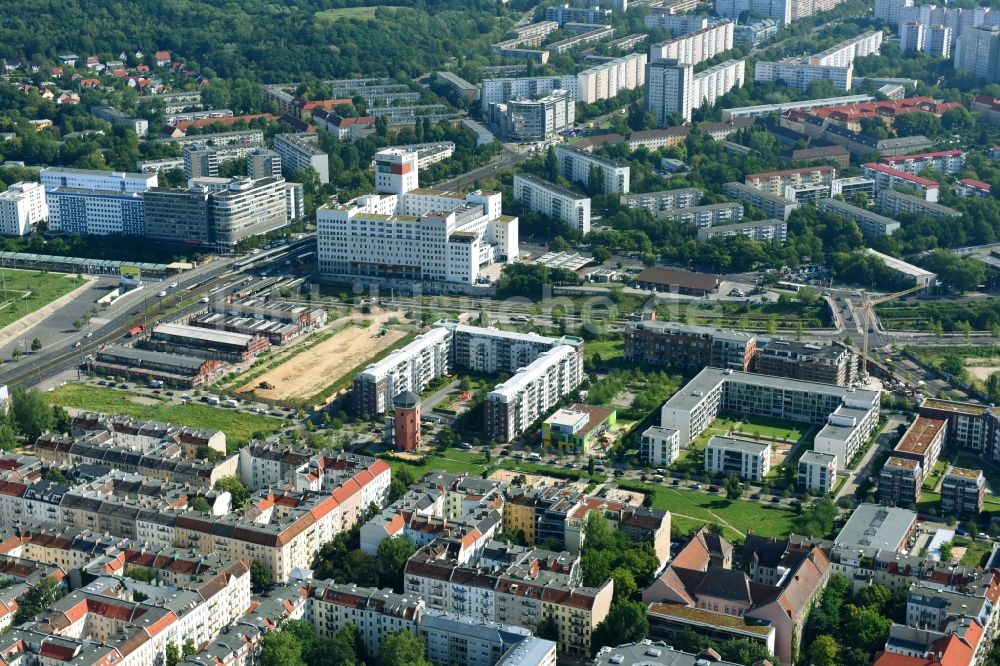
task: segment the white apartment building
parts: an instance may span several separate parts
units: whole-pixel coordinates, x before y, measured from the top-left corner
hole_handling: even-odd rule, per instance
[[[907,54],[915,53],[923,51],[926,38],[926,26],[916,21],[908,21],[899,25],[900,45],[900,49],[902,53]]]
[[[861,170],[862,176],[875,181],[876,192],[895,189],[900,186],[914,189],[921,193],[925,200],[934,203],[938,201],[939,186],[937,182],[882,164],[872,163],[862,164]]]
[[[717,99],[735,88],[742,87],[745,79],[745,60],[728,60],[696,74],[691,64],[679,64],[675,61],[665,60],[647,64],[645,109],[655,115],[658,124],[662,126],[670,113],[678,113],[685,122],[689,122],[693,110],[705,103],[714,106]]]
[[[363,196],[348,204],[328,204],[317,210],[318,261],[320,273],[332,276],[404,281],[409,284],[419,280],[473,284],[479,279],[481,266],[517,260],[517,219],[501,215],[501,195],[496,192],[476,191],[463,196],[452,193],[418,189],[417,153],[402,149],[380,151],[375,157],[376,194]]]
[[[513,193],[515,200],[527,209],[553,219],[562,221],[572,227],[580,230],[584,235],[590,232],[591,214],[591,199],[530,174],[521,173],[514,176]]]
[[[703,198],[704,194],[700,188],[679,188],[681,189],[624,195],[620,197],[621,205],[631,208],[641,208],[655,214],[659,211],[690,208],[698,205]]]
[[[70,234],[93,235],[124,234],[134,236],[143,236],[145,230],[144,201],[141,193],[59,187],[49,190],[47,185],[46,202],[49,212],[49,228]]]
[[[357,413],[372,416],[390,411],[393,398],[406,390],[418,393],[432,381],[448,372],[452,332],[446,327],[435,327],[418,336],[409,344],[367,367],[355,377],[353,395]]]
[[[822,213],[832,214],[854,220],[865,237],[870,237],[882,235],[891,235],[900,229],[900,222],[874,212],[836,199],[820,199],[816,204],[817,210]]]
[[[857,37],[846,40],[808,58],[809,64],[825,66],[848,66],[852,64],[855,58],[875,54],[879,54],[884,34],[881,30],[867,32]]]
[[[44,186],[38,183],[21,181],[10,185],[5,193],[0,194],[0,235],[11,236],[22,236],[30,234],[34,224],[47,218],[49,214],[46,199]]]
[[[576,101],[590,103],[614,97],[624,90],[631,90],[643,85],[645,81],[645,67],[647,63],[647,55],[643,52],[624,56],[599,64],[582,71],[576,75],[575,96]]]
[[[716,15],[738,20],[743,13],[750,13],[775,20],[779,26],[787,25],[797,18],[793,11],[794,0],[717,0],[714,8]]]
[[[907,155],[895,157],[881,157],[878,162],[893,169],[913,174],[919,174],[923,169],[931,168],[955,175],[964,170],[966,153],[961,150],[949,150],[936,152]]]
[[[647,15],[644,20],[646,27],[650,29],[658,28],[669,30],[674,37],[676,37],[701,30],[708,27],[708,19],[704,16],[680,14],[672,14],[665,12]]]
[[[282,168],[286,175],[296,170],[314,169],[318,175],[320,183],[325,184],[329,183],[329,155],[318,146],[318,135],[312,132],[303,132],[294,134],[277,134],[274,138],[274,150],[280,156]]]
[[[158,186],[158,179],[157,174],[130,173],[55,167],[48,167],[40,170],[40,181],[47,191],[57,188],[69,188],[120,193],[140,193],[152,187]]]
[[[814,451],[808,451],[800,457],[798,464],[798,486],[800,490],[808,490],[823,495],[832,491],[836,476],[838,459],[836,455],[821,453]]]
[[[496,386],[486,397],[484,405],[487,437],[497,441],[508,442],[521,433],[525,432],[534,422],[554,408],[561,398],[579,386],[584,378],[582,346],[560,345],[544,353],[505,382]]]
[[[770,462],[771,448],[770,444],[714,435],[709,441],[704,452],[704,467],[707,474],[735,475],[743,480],[760,482],[770,472]]]
[[[604,194],[619,193],[628,193],[630,189],[630,166],[569,146],[560,144],[555,147],[556,156],[559,163],[560,173],[563,177],[586,186],[589,182],[592,167],[596,169],[602,182],[602,190]]]
[[[650,63],[662,60],[675,60],[681,64],[697,64],[732,49],[734,44],[734,22],[725,20],[697,31],[683,35],[650,47],[649,55]]]
[[[533,99],[547,95],[557,89],[569,90],[573,97],[577,99],[577,77],[570,75],[561,76],[546,76],[511,78],[485,79],[481,82],[481,90],[480,101],[482,110],[487,111],[491,104],[502,104],[511,100],[524,99]]]
[[[836,66],[814,65],[798,60],[772,62],[762,61],[755,64],[755,82],[781,82],[800,91],[805,92],[813,81],[828,80],[840,91],[848,92],[851,88],[853,77],[853,66]]]
[[[751,174],[745,177],[745,184],[773,196],[783,196],[788,186],[798,187],[808,185],[830,185],[836,176],[835,168],[828,166],[815,166]]]
[[[745,222],[699,228],[697,236],[699,242],[705,242],[713,238],[744,236],[754,241],[764,243],[772,241],[783,242],[787,241],[787,224],[784,220],[776,219]]]
[[[246,157],[247,163],[247,176],[254,179],[269,177],[280,177],[282,174],[281,157],[276,151],[264,148],[257,148],[248,153]]]
[[[656,426],[651,426],[642,433],[640,441],[640,459],[651,465],[668,466],[674,463],[680,455],[680,443],[679,432],[673,429]]]

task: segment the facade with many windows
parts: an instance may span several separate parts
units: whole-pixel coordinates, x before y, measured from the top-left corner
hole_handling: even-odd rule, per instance
[[[760,482],[770,472],[770,444],[719,436],[714,436],[708,441],[704,454],[705,473],[727,476],[733,474],[743,480]]]

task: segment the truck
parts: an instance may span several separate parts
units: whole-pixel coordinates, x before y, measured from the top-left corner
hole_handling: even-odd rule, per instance
[[[224,402],[224,406],[232,408],[234,408],[238,406],[238,401],[234,399],[228,399]]]

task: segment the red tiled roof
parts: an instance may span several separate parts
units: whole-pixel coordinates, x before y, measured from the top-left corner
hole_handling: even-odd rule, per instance
[[[898,177],[901,179],[930,188],[936,188],[940,186],[938,182],[915,175],[877,163],[866,163],[863,166],[882,173]]]
[[[968,178],[959,180],[959,184],[984,190],[986,191],[990,191],[991,187],[988,183],[974,179]]]

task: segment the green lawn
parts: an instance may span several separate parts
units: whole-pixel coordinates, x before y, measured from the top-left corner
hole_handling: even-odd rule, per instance
[[[383,9],[394,9],[390,6],[374,5],[376,6],[350,7],[332,9],[316,12],[315,16],[317,20],[326,23],[332,23],[344,19],[368,19],[373,18],[376,12]]]
[[[611,361],[617,360],[623,358],[624,346],[623,338],[615,340],[604,340],[588,341],[585,346],[585,360],[589,361],[593,359],[595,355],[600,357],[601,361],[605,363]]]
[[[930,509],[938,510],[940,505],[940,493],[925,491],[921,493],[916,506],[916,510],[920,513],[928,514]]]
[[[954,547],[965,547],[967,549],[960,561],[960,565],[971,567],[979,567],[984,559],[991,551],[991,542],[976,540],[968,538],[959,537],[953,540]]]
[[[943,475],[947,468],[948,462],[942,459],[937,461],[929,474],[925,478],[922,485],[922,489],[929,491],[936,491]]]
[[[44,395],[50,403],[73,408],[115,414],[126,414],[139,419],[154,420],[192,427],[221,430],[226,433],[228,450],[232,451],[248,442],[255,431],[270,434],[278,431],[285,423],[282,419],[197,403],[178,404],[160,400],[156,404],[144,405],[129,399],[130,392],[83,384],[70,383]]]
[[[736,433],[745,436],[759,436],[765,439],[775,439],[786,440],[795,442],[801,438],[807,427],[803,424],[771,417],[755,416],[746,416],[735,414],[725,414],[729,419],[741,421],[740,429]]]
[[[0,329],[33,312],[84,284],[85,280],[77,279],[75,275],[37,271],[6,269],[0,269]]]

